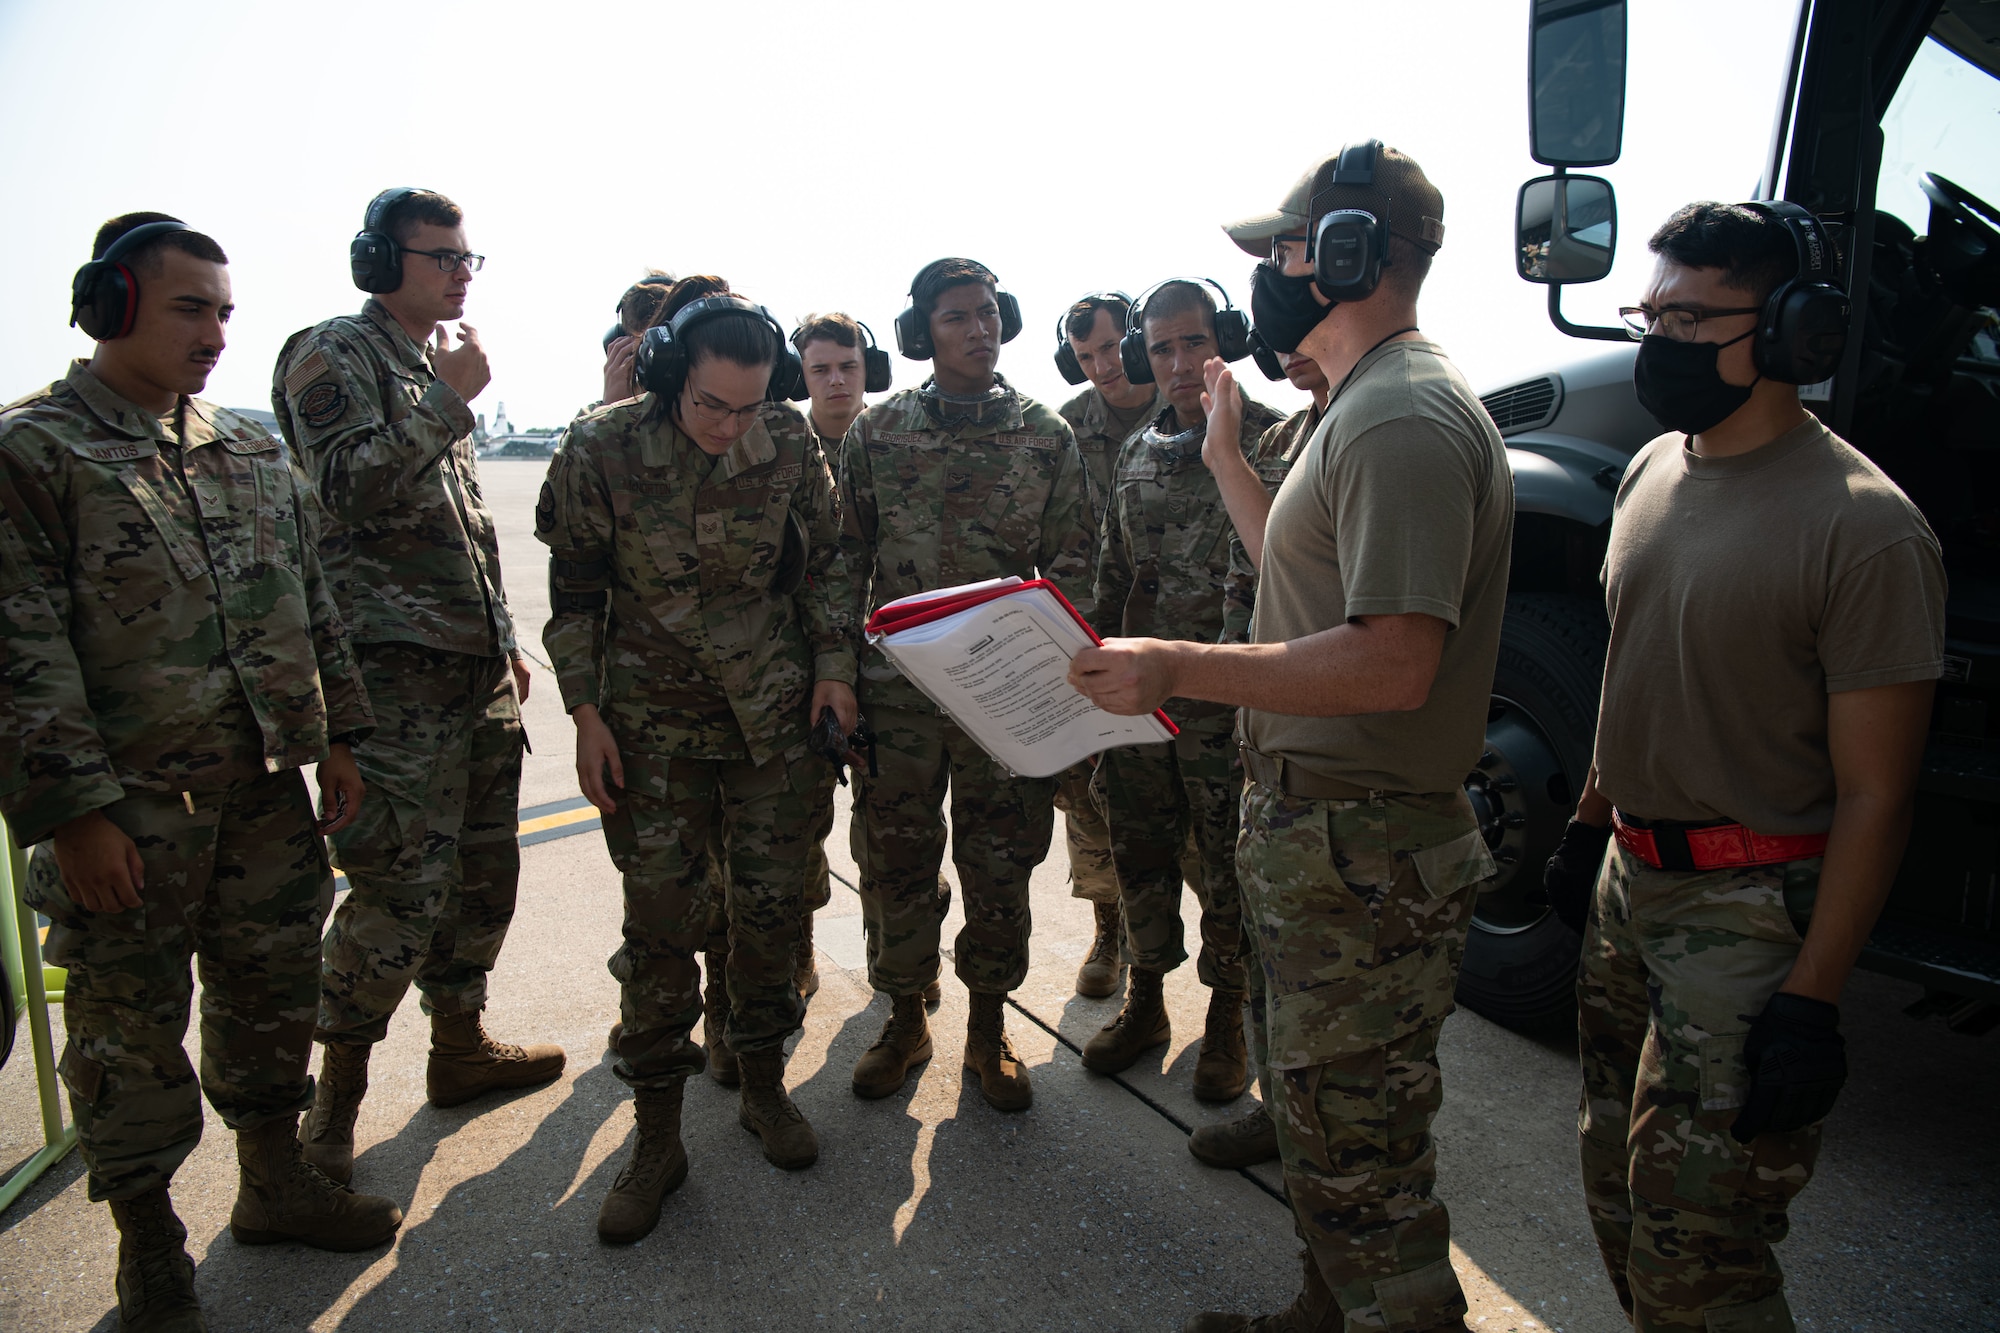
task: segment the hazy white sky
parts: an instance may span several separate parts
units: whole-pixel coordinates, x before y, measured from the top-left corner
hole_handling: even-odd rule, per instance
[[[0,400],[47,383],[90,344],[66,325],[69,282],[101,220],[128,209],[160,208],[214,235],[230,253],[238,315],[208,396],[229,405],[267,407],[271,362],[287,333],[361,303],[346,274],[345,249],[369,197],[393,183],[438,188],[465,206],[471,247],[490,256],[467,305],[493,360],[494,381],[474,407],[524,425],[558,425],[599,392],[602,335],[618,293],[647,266],[721,273],[788,323],[814,308],[848,308],[893,345],[892,321],[916,269],[935,256],[964,253],[990,265],[1023,303],[1028,328],[1003,354],[1000,369],[1027,392],[1058,402],[1069,393],[1050,362],[1056,316],[1082,291],[1210,275],[1247,305],[1249,260],[1220,233],[1219,222],[1273,206],[1304,167],[1345,141],[1377,136],[1415,156],[1445,194],[1447,236],[1421,305],[1423,323],[1483,390],[1590,350],[1549,327],[1541,290],[1514,277],[1511,245],[1515,189],[1539,170],[1526,153],[1527,0],[1328,0],[1319,4],[889,3],[353,5],[0,0],[0,230],[14,303],[0,327]],[[1621,262],[1607,281],[1568,292],[1570,317],[1608,321],[1644,281],[1644,236],[1681,201],[1746,197],[1759,176],[1796,12],[1795,0],[1633,0],[1625,158],[1604,172],[1619,189]],[[1251,390],[1288,409],[1303,399],[1245,364]],[[918,383],[926,368],[896,357],[897,387]]]

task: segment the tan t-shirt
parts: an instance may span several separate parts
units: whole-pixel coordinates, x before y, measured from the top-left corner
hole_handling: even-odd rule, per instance
[[[1917,509],[1876,466],[1814,419],[1745,455],[1706,459],[1687,450],[1682,434],[1661,435],[1634,456],[1618,491],[1603,574],[1611,631],[1596,742],[1600,790],[1622,811],[1645,819],[1730,820],[1773,835],[1820,833],[1829,829],[1836,795],[1827,741],[1828,693],[1938,678],[1942,670],[1945,586],[1939,543]]]
[[[1279,488],[1269,516],[1252,630],[1253,643],[1299,639],[1362,616],[1425,613],[1450,625],[1436,678],[1424,706],[1412,711],[1324,719],[1245,709],[1243,731],[1251,747],[1323,776],[1396,793],[1437,793],[1457,790],[1481,754],[1504,608],[1513,518],[1513,484],[1501,438],[1467,382],[1437,346],[1421,341],[1390,343],[1363,358]]]

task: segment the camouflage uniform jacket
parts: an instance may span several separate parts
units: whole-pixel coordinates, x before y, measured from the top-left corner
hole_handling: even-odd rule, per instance
[[[943,418],[931,384],[897,393],[864,411],[842,443],[839,476],[845,513],[841,542],[851,580],[852,623],[864,625],[868,614],[889,601],[921,592],[1010,575],[1051,579],[1087,618],[1095,535],[1081,460],[1068,424],[1041,404],[1015,392],[1001,380],[998,393],[970,417]],[[932,713],[936,705],[903,678],[879,649],[869,647],[861,660],[862,698],[886,705]]]
[[[486,656],[515,651],[515,635],[504,597],[494,522],[482,499],[471,437],[476,423],[464,401],[431,370],[425,347],[407,333],[379,302],[370,298],[359,315],[337,317],[288,339],[274,372],[273,409],[287,438],[316,483],[327,514],[321,557],[356,642],[410,641],[444,651]]]
[[[1205,431],[1197,428],[1177,450],[1158,445],[1156,433],[1172,429],[1172,409],[1165,409],[1151,424],[1128,440],[1120,456],[1111,502],[1100,540],[1092,623],[1102,636],[1142,636],[1205,642],[1221,641],[1225,620],[1225,589],[1234,530],[1214,477],[1199,455]],[[1258,443],[1279,420],[1276,411],[1241,394],[1242,414],[1238,446],[1253,465],[1259,464]],[[1165,707],[1178,726],[1205,723],[1225,730],[1234,709],[1220,704],[1177,698]]]
[[[1265,459],[1277,459],[1289,464],[1309,440],[1324,418],[1324,410],[1315,405],[1294,413],[1268,430],[1258,444],[1257,457]]]
[[[23,845],[45,839],[58,825],[136,792],[203,791],[325,758],[330,736],[359,738],[374,727],[346,632],[319,564],[310,485],[287,461],[281,445],[254,422],[197,399],[181,399],[179,440],[156,417],[113,394],[79,361],[66,378],[0,411],[0,807]]]
[[[839,545],[840,505],[824,456],[796,408],[767,403],[751,428],[725,455],[711,457],[653,410],[657,399],[650,395],[607,407],[571,425],[549,471],[536,511],[536,535],[551,548],[551,616],[543,636],[568,709],[595,704],[622,745],[634,751],[706,758],[749,758],[757,764],[804,742],[810,692],[818,679],[854,683],[856,670],[847,573]]]
[[[1120,434],[1102,394],[1091,385],[1063,405],[1058,414],[1072,427],[1090,484],[1093,519],[1102,529],[1114,484],[1114,474],[1121,449],[1130,432]],[[1156,387],[1151,402],[1144,408],[1141,424],[1156,417],[1165,405]]]

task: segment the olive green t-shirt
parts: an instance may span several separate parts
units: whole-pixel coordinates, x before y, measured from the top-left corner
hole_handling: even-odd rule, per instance
[[[1243,732],[1252,748],[1323,776],[1397,794],[1457,791],[1481,754],[1504,608],[1513,518],[1513,484],[1501,438],[1467,382],[1437,346],[1421,340],[1389,343],[1363,358],[1294,462],[1270,509],[1252,627],[1252,641],[1267,644],[1302,638],[1364,616],[1424,613],[1449,625],[1437,674],[1425,704],[1413,711],[1319,718],[1245,709]]]
[[[1811,419],[1752,452],[1722,459],[1696,456],[1679,433],[1658,437],[1633,456],[1616,497],[1603,574],[1611,631],[1596,742],[1599,789],[1624,813],[1650,819],[1729,820],[1772,835],[1818,834],[1830,828],[1836,792],[1827,739],[1829,693],[1938,678],[1942,672],[1945,584],[1939,543],[1918,510],[1872,462]]]

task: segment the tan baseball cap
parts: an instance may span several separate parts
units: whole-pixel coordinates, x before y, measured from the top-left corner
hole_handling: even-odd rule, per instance
[[[1306,235],[1319,218],[1336,209],[1362,209],[1386,219],[1390,231],[1433,254],[1440,248],[1444,233],[1442,196],[1413,159],[1393,148],[1383,147],[1376,153],[1371,184],[1336,182],[1342,153],[1331,154],[1310,167],[1298,180],[1275,211],[1226,224],[1223,229],[1240,248],[1259,259],[1269,258],[1273,238],[1283,235]]]

